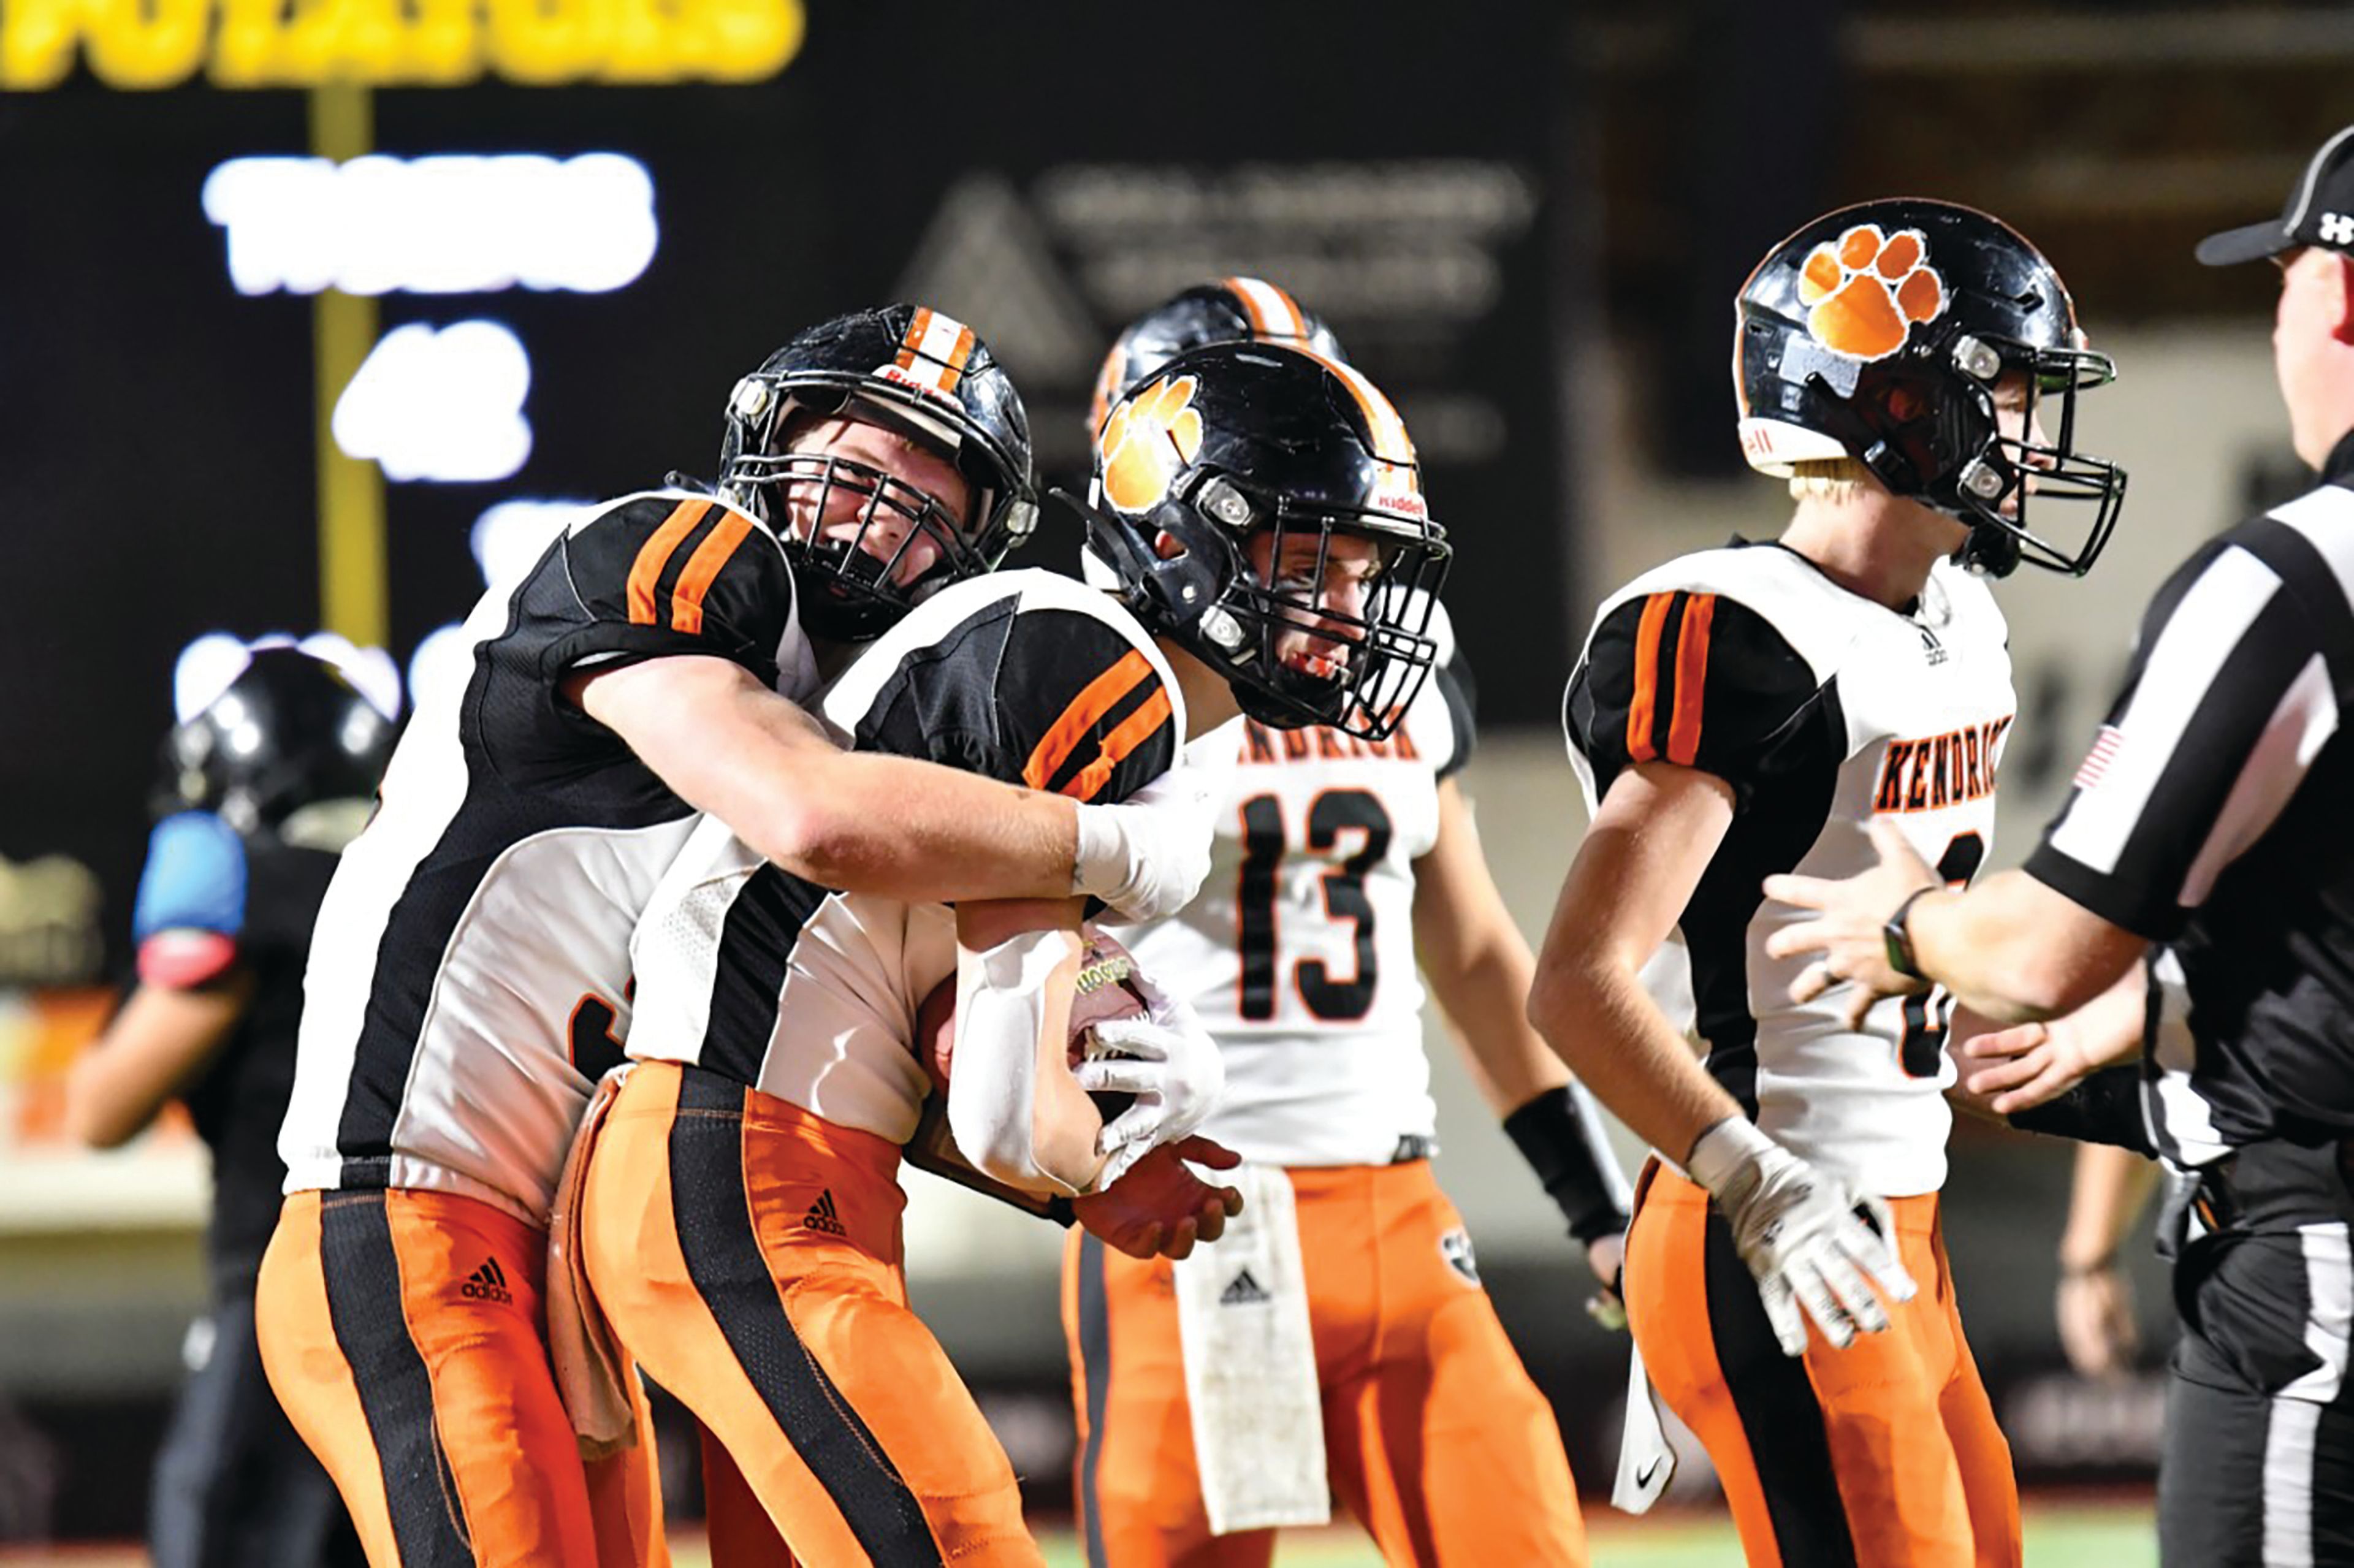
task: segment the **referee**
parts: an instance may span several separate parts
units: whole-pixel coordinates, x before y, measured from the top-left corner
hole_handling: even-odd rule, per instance
[[[2354,1564],[2354,1393],[2347,1374],[2354,1308],[2349,1172],[2354,1170],[2354,745],[2340,727],[2354,697],[2354,126],[2313,155],[2278,218],[2210,237],[2197,253],[2210,266],[2270,258],[2281,270],[2274,348],[2296,451],[2320,474],[2316,488],[2208,543],[2174,573],[2149,608],[2126,684],[2059,814],[2025,865],[1966,892],[1947,891],[1892,831],[1874,825],[1882,864],[1845,883],[1772,877],[1766,894],[1816,914],[1771,938],[1771,954],[1821,953],[1793,991],[1850,984],[1857,1004],[1942,982],[1970,1009],[2003,1023],[2072,1016],[1977,1044],[2018,1054],[1992,1081],[2018,1087],[1996,1109],[2043,1101],[2020,1124],[2142,1149],[2198,1172],[2199,1234],[2178,1253],[2175,1292],[2185,1326],[2173,1362],[2159,1499],[2161,1556],[2168,1565]],[[2089,1072],[2147,1044],[2140,1074]]]

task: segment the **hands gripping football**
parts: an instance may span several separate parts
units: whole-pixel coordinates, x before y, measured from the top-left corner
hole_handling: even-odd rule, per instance
[[[1189,1007],[1142,975],[1123,946],[1090,927],[1070,1010],[1068,1063],[1075,1083],[1093,1098],[1104,1120],[1096,1146],[1104,1160],[1092,1191],[1071,1200],[1076,1217],[1092,1233],[1129,1255],[1183,1257],[1197,1241],[1215,1241],[1242,1203],[1235,1189],[1204,1183],[1188,1166],[1231,1170],[1241,1157],[1193,1133],[1214,1108],[1224,1086],[1224,1065],[1216,1043]],[[952,980],[927,1002],[918,1030],[936,1084],[944,1090],[951,1066],[954,1037]]]
[[[1890,1319],[1874,1288],[1895,1303],[1911,1299],[1918,1288],[1894,1252],[1893,1216],[1882,1199],[1855,1193],[1785,1149],[1744,1118],[1734,1116],[1712,1125],[1696,1142],[1686,1166],[1691,1176],[1712,1193],[1728,1222],[1736,1249],[1755,1277],[1766,1314],[1785,1354],[1798,1356],[1806,1351],[1808,1317],[1833,1347],[1846,1347],[1857,1333],[1887,1330]]]
[[[1097,1147],[1108,1158],[1097,1185],[1108,1188],[1154,1147],[1182,1139],[1207,1118],[1224,1088],[1224,1065],[1217,1044],[1188,1004],[1164,991],[1135,968],[1126,950],[1099,934],[1091,940],[1071,1015],[1075,1080],[1096,1098],[1107,1119]]]

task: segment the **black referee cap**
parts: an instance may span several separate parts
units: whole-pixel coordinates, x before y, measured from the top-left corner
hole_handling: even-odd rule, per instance
[[[2196,260],[2209,266],[2229,265],[2274,256],[2300,247],[2317,246],[2354,254],[2354,125],[2333,133],[2314,154],[2290,194],[2280,217],[2210,235],[2196,247]]]

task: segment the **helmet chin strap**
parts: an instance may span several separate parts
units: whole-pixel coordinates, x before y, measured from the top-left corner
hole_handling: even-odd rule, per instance
[[[2007,528],[1983,521],[1973,523],[1967,538],[1955,558],[1957,564],[1974,571],[1999,578],[2009,576],[2021,560],[2021,546],[2018,536]]]

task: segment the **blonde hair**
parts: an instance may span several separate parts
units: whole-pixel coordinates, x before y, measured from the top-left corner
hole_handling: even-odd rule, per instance
[[[1788,492],[1792,499],[1840,503],[1854,499],[1873,482],[1869,470],[1856,458],[1845,457],[1808,460],[1789,463]]]

